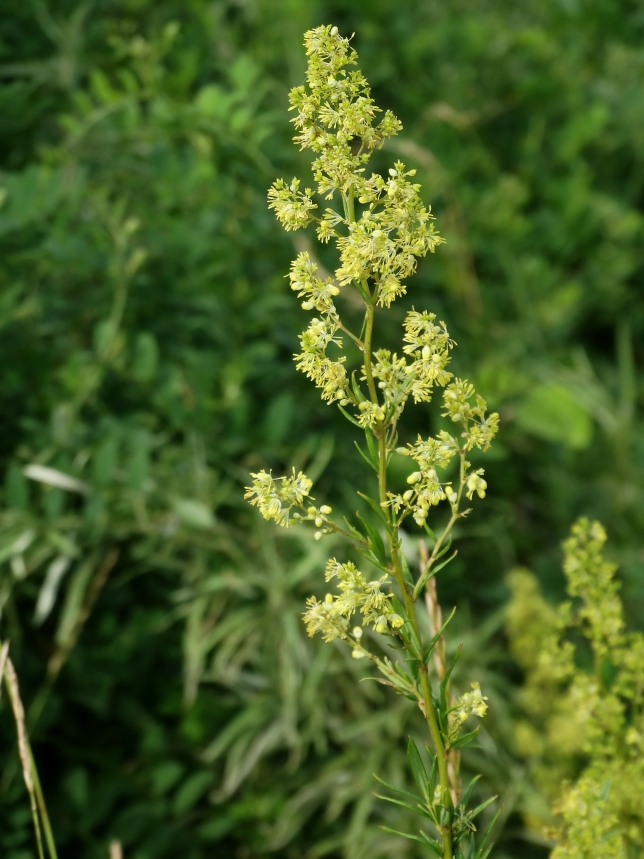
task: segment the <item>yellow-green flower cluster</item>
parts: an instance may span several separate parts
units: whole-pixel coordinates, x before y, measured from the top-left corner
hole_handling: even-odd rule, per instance
[[[409,391],[415,402],[430,402],[433,385],[445,386],[453,375],[445,369],[449,361],[449,350],[456,344],[450,338],[444,322],[435,325],[436,315],[427,311],[419,312],[412,309],[407,315],[404,324],[404,353],[414,358],[409,371],[413,376]]]
[[[391,112],[387,111],[379,124],[374,126],[376,114],[381,112],[371,98],[367,81],[359,71],[347,71],[347,67],[357,65],[357,54],[350,46],[349,39],[340,37],[337,27],[322,26],[307,32],[304,38],[308,59],[307,86],[295,87],[290,94],[291,109],[296,112],[293,122],[298,132],[295,138],[302,148],[309,148],[318,155],[313,164],[313,172],[318,185],[318,193],[330,199],[336,190],[348,193],[351,189],[373,150],[401,129],[401,124]]]
[[[308,58],[307,85],[293,89],[290,96],[298,142],[302,148],[311,148],[317,157],[312,165],[318,193],[329,199],[339,191],[343,201],[343,214],[330,208],[318,219],[312,189],[300,190],[300,180],[277,180],[269,191],[269,204],[286,230],[299,230],[315,219],[322,242],[335,237],[341,259],[333,280],[321,281],[308,254],[300,254],[291,266],[291,286],[303,300],[303,308],[318,310],[325,318],[314,320],[300,337],[301,351],[295,356],[298,367],[322,389],[322,396],[328,403],[353,399],[348,391],[344,356],[331,360],[325,352],[330,343],[342,348],[342,340],[336,334],[340,326],[333,300],[342,285],[353,283],[363,288],[371,280],[377,302],[388,307],[393,299],[406,291],[401,281],[415,271],[417,258],[433,250],[443,240],[435,234],[429,209],[423,206],[419,193],[420,186],[408,180],[415,174],[398,161],[386,178],[375,174],[367,180],[362,173],[372,151],[401,128],[399,121],[387,111],[378,125],[374,123],[379,110],[372,100],[366,80],[359,71],[346,69],[356,64],[357,54],[333,26],[318,27],[304,35]],[[429,344],[410,368],[393,356],[393,368],[385,368],[388,359],[381,354],[381,380],[386,372],[398,374],[417,402],[427,399],[430,385],[445,375],[446,354],[436,357],[433,346]],[[386,418],[376,403],[362,405],[361,425],[372,426]],[[405,403],[396,401],[393,412],[398,414]],[[355,201],[364,208],[356,218]]]
[[[425,524],[430,508],[447,499],[454,510],[458,507],[459,496],[451,481],[442,482],[436,468],[445,469],[456,454],[462,456],[462,476],[466,497],[471,500],[476,492],[479,498],[485,497],[487,484],[483,477],[484,469],[469,472],[470,464],[464,457],[468,450],[477,447],[487,449],[498,429],[498,414],[494,413],[486,418],[486,401],[476,396],[476,403],[473,407],[468,401],[475,395],[473,386],[465,380],[455,379],[444,391],[444,415],[462,423],[464,443],[460,446],[457,440],[444,430],[440,431],[437,437],[424,440],[419,436],[416,443],[397,450],[399,454],[411,457],[420,467],[407,478],[410,488],[401,495],[389,494],[388,498],[397,513],[402,508],[412,513],[415,521],[421,527]]]
[[[322,391],[322,399],[329,402],[339,401],[347,401],[347,391],[348,381],[344,364],[347,358],[341,355],[335,361],[328,357],[326,351],[330,344],[342,348],[342,338],[337,335],[340,325],[338,314],[333,300],[339,293],[339,289],[329,277],[323,282],[317,275],[317,266],[306,252],[302,252],[292,263],[289,275],[292,288],[303,300],[302,307],[307,310],[316,310],[322,314],[322,318],[313,318],[308,327],[299,337],[302,352],[295,355],[296,367],[306,374]]]
[[[359,403],[360,414],[358,418],[361,426],[372,427],[385,421],[396,423],[409,397],[416,402],[430,402],[434,385],[444,387],[452,376],[446,369],[449,359],[449,350],[455,345],[442,322],[438,325],[434,324],[435,314],[412,310],[407,314],[404,325],[404,353],[415,359],[409,364],[404,355],[400,356],[385,349],[375,351],[372,372],[383,400],[382,405],[366,401]],[[366,376],[364,371],[361,380],[365,382]]]
[[[318,266],[312,261],[308,252],[303,252],[292,262],[289,276],[291,289],[297,293],[298,297],[306,299],[301,303],[304,310],[314,310],[337,319],[337,312],[333,299],[341,292],[330,277],[323,281],[317,276]]]
[[[454,422],[459,422],[464,425],[465,450],[476,448],[487,451],[498,430],[499,417],[498,413],[493,413],[487,418],[485,417],[487,404],[483,398],[476,394],[473,386],[466,380],[457,379],[445,389],[444,394],[444,407],[443,416],[448,417]],[[474,396],[475,404],[469,402]]]
[[[622,834],[623,829],[618,816],[608,801],[611,785],[606,783],[602,784],[588,777],[581,777],[577,783],[566,790],[554,808],[561,816],[563,823],[559,836],[559,842],[552,852],[549,859],[629,859],[629,853]]]
[[[463,694],[458,700],[455,708],[453,714],[456,720],[460,723],[465,722],[468,717],[472,715],[482,718],[486,715],[488,707],[487,702],[488,698],[482,695],[479,683],[473,682],[471,685],[472,691]]]
[[[328,582],[337,578],[339,595],[334,596],[328,593],[323,603],[312,597],[307,601],[308,609],[304,616],[308,632],[311,636],[320,631],[325,637],[325,641],[342,636],[342,631],[347,628],[349,620],[357,610],[362,614],[362,624],[372,626],[378,632],[385,632],[399,628],[403,623],[402,618],[391,609],[392,593],[383,591],[383,586],[389,583],[389,575],[384,575],[379,580],[368,581],[352,562],[340,563],[334,558],[328,561],[324,578]]]
[[[335,336],[339,326],[332,316],[320,319],[313,318],[308,327],[299,337],[301,348],[301,352],[296,355],[296,367],[312,380],[321,391],[322,399],[330,403],[338,400],[343,402],[347,397],[348,378],[344,364],[347,357],[341,356],[335,362],[326,355],[326,348],[331,344],[342,346],[342,338]]]
[[[366,209],[356,221],[344,221],[348,233],[340,234],[330,225],[324,229],[324,237],[335,235],[340,253],[341,266],[335,271],[338,282],[342,284],[365,281],[371,277],[376,283],[378,304],[389,307],[395,298],[407,292],[402,280],[415,273],[418,259],[433,251],[444,240],[435,233],[430,210],[423,206],[419,193],[420,185],[409,182],[408,177],[415,176],[415,170],[406,171],[403,162],[396,162],[394,168],[390,168],[388,180],[376,174],[367,181],[355,176],[354,186],[358,202],[366,205]]]
[[[253,481],[252,486],[246,488],[245,498],[250,504],[258,507],[261,514],[265,519],[274,521],[282,527],[288,527],[293,524],[290,514],[293,507],[302,507],[305,498],[309,495],[313,482],[300,471],[296,476],[294,469],[292,476],[274,479],[270,473],[263,470],[252,474]]]
[[[293,231],[307,227],[312,218],[311,211],[318,209],[312,198],[314,192],[308,188],[303,192],[299,191],[300,179],[294,178],[289,186],[283,179],[278,179],[269,190],[268,194],[269,208],[275,210],[277,218],[286,231]]]

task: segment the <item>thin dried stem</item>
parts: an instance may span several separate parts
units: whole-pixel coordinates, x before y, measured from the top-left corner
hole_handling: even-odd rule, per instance
[[[33,762],[25,725],[25,717],[24,708],[20,697],[17,676],[13,664],[8,656],[8,643],[5,642],[0,659],[3,657],[4,678],[6,683],[17,730],[18,748],[22,769],[24,782],[28,793],[39,859],[44,859],[42,837],[33,774]]]

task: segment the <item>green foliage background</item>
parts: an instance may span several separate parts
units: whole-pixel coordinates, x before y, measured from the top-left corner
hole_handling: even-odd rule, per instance
[[[341,3],[306,0],[145,0],[0,2],[0,356],[1,469],[4,475],[0,529],[1,637],[9,637],[33,725],[34,744],[62,855],[105,858],[110,838],[121,838],[128,859],[236,857],[415,856],[414,850],[376,829],[386,813],[372,798],[374,770],[392,780],[403,779],[405,736],[416,729],[414,708],[354,679],[362,669],[340,652],[305,639],[299,617],[306,594],[321,589],[321,569],[333,547],[298,536],[275,536],[239,499],[249,469],[305,467],[327,502],[353,510],[356,464],[350,430],[295,371],[291,359],[304,319],[283,278],[297,247],[266,212],[265,189],[275,176],[306,175],[306,162],[291,144],[285,92],[303,78],[303,30],[328,21],[351,33],[378,104],[393,109],[406,126],[380,163],[400,158],[416,168],[447,244],[421,266],[396,314],[413,304],[438,312],[459,344],[454,363],[502,415],[500,441],[486,470],[491,493],[459,535],[459,556],[438,586],[444,605],[456,604],[467,654],[459,680],[479,679],[492,705],[481,757],[467,761],[504,800],[497,856],[547,856],[521,821],[540,806],[509,739],[518,674],[499,631],[506,570],[521,562],[535,570],[551,599],[562,595],[559,542],[579,513],[603,520],[621,569],[630,624],[644,622],[644,441],[641,370],[644,359],[644,98],[644,11],[635,0],[363,0]],[[1,714],[0,853],[10,859],[34,856],[26,802],[13,758],[14,730],[6,711]],[[56,469],[81,481],[71,491],[45,483],[33,465]],[[426,413],[415,409],[418,431],[428,431]]]

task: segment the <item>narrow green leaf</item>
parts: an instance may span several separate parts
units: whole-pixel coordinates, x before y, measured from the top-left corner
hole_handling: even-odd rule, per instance
[[[432,762],[432,767],[428,784],[429,794],[430,797],[433,797],[435,792],[438,779],[438,762],[436,757],[427,746],[428,753],[430,753]]]
[[[502,805],[497,811],[484,834],[481,842],[473,858],[474,859],[486,859],[492,848],[493,844],[492,843],[484,854],[483,851],[491,834],[502,809]]]
[[[414,740],[410,737],[408,742],[407,755],[413,777],[425,801],[429,805],[428,786],[428,780],[426,771],[420,754]]]
[[[376,445],[372,431],[369,429],[365,429],[365,436],[368,448],[370,452],[371,456],[373,460],[376,465],[376,470],[378,469],[379,457],[379,453],[378,448]]]
[[[413,587],[414,581],[404,552],[400,552],[399,555],[404,576],[406,581]]]
[[[470,783],[467,789],[462,796],[460,803],[466,808],[472,796],[475,786],[482,776],[479,774],[474,777]]]
[[[366,501],[376,514],[383,522],[385,525],[389,525],[388,519],[383,509],[378,502],[366,495],[360,492],[356,493]]]
[[[450,749],[459,749],[463,748],[471,743],[479,733],[480,727],[478,727],[472,731],[467,733],[460,737],[450,744]]]
[[[447,711],[447,705],[446,701],[448,684],[452,673],[456,664],[460,658],[462,652],[463,644],[460,643],[453,657],[442,681],[440,687],[441,704],[446,714]]]
[[[425,651],[424,660],[426,663],[435,646],[439,640],[448,625],[454,616],[456,612],[456,608],[454,608],[449,616],[440,629],[432,639],[427,647]]]
[[[355,547],[358,552],[367,560],[376,567],[385,573],[389,573],[390,571],[387,567],[383,565],[379,559],[372,550],[363,546],[357,545]]]
[[[441,557],[447,553],[451,547],[453,539],[451,533],[443,546],[442,546],[437,555],[437,559]]]
[[[435,567],[433,566],[419,579],[414,588],[413,595],[414,600],[416,600],[429,580],[452,561],[458,553],[458,550],[454,550],[456,551],[447,559]],[[441,553],[436,557],[440,557],[442,553]]]
[[[473,810],[470,815],[471,819],[473,819],[493,802],[497,799],[497,796],[495,795],[482,803]]]
[[[351,524],[349,520],[345,517],[343,517],[346,525],[348,529],[354,538],[362,542],[367,542],[365,535],[363,535],[361,531]]]
[[[392,829],[383,825],[379,827],[379,828],[386,832],[404,837],[408,839],[417,841],[424,844],[423,839],[418,836],[412,834],[406,833]]]
[[[367,398],[363,394],[357,381],[356,376],[356,371],[353,371],[351,375],[351,382],[353,391],[359,403],[365,402]]]
[[[384,544],[381,536],[373,526],[358,513],[357,517],[363,525],[369,537],[370,546],[379,560],[381,564],[387,564],[387,559]]]
[[[362,429],[362,428],[358,421],[343,408],[342,406],[338,404],[338,407],[346,419],[356,426]]]
[[[427,819],[432,820],[431,816],[419,802],[415,807],[410,805],[409,804],[397,799],[378,794],[374,794],[375,797],[380,799],[405,808]]]
[[[433,542],[434,544],[439,541],[435,534],[430,527],[426,524],[423,527],[426,532]]]
[[[442,857],[443,853],[441,845],[435,840],[429,837],[426,833],[421,830],[420,833],[425,842],[430,848],[437,856]]]
[[[418,802],[422,799],[416,795],[409,792],[403,789],[394,786],[385,781],[376,774],[374,772],[373,777],[381,784],[391,790],[414,801],[414,802]]]
[[[354,440],[354,444],[361,456],[368,465],[377,473],[378,469],[376,465],[372,462],[369,456],[367,456],[360,446],[357,441]]]

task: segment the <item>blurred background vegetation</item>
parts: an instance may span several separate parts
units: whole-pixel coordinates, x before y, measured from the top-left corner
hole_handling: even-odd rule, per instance
[[[531,819],[547,820],[546,803],[529,781],[538,749],[516,741],[521,672],[509,653],[503,629],[507,571],[520,564],[535,570],[548,600],[563,595],[559,543],[580,513],[603,520],[620,570],[630,624],[644,624],[644,436],[641,370],[644,360],[644,8],[635,0],[325,0],[24,0],[0,0],[0,409],[1,413],[0,634],[10,640],[61,856],[106,857],[110,839],[121,839],[127,859],[234,857],[415,857],[414,849],[377,829],[387,811],[372,797],[374,771],[393,781],[403,779],[405,738],[418,721],[412,705],[355,680],[363,669],[342,652],[305,638],[299,617],[306,594],[320,591],[323,563],[334,547],[302,533],[277,535],[240,501],[249,469],[306,467],[325,503],[354,509],[353,479],[364,476],[353,455],[352,431],[295,370],[291,359],[304,318],[283,277],[303,238],[283,235],[266,209],[265,189],[276,176],[307,175],[307,162],[290,143],[286,93],[304,76],[303,31],[324,22],[351,33],[377,102],[400,116],[405,130],[379,158],[415,166],[447,244],[425,262],[393,315],[391,342],[407,305],[437,311],[459,344],[454,363],[501,414],[500,440],[486,460],[490,495],[459,533],[459,556],[438,586],[442,603],[459,606],[457,638],[467,642],[458,682],[479,679],[492,704],[481,751],[464,761],[505,804],[495,856],[545,857],[548,851]],[[29,815],[14,753],[14,728],[5,709],[0,715],[0,853],[8,859],[33,857]],[[431,430],[426,410],[415,409],[416,431]]]

